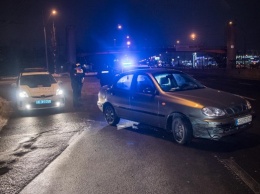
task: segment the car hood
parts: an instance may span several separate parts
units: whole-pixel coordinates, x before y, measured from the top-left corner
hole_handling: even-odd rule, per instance
[[[56,90],[58,89],[58,85],[56,84],[52,84],[51,87],[39,87],[31,88],[26,85],[22,85],[20,86],[20,90],[24,90],[29,96],[33,97],[37,97],[52,96],[56,94]]]
[[[191,106],[197,106],[201,107],[210,106],[214,107],[223,108],[236,105],[236,104],[240,104],[245,102],[245,101],[242,97],[230,93],[217,90],[209,88],[201,88],[203,89],[190,90],[174,92],[167,92],[166,96],[167,96],[174,100],[178,100],[180,102],[184,102],[181,104],[194,104]]]

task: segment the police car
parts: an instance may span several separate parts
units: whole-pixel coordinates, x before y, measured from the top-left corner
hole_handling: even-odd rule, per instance
[[[65,100],[64,91],[62,90],[60,82],[57,82],[55,78],[47,71],[42,68],[27,68],[22,71],[18,77],[16,84],[17,91],[16,92],[16,97],[17,109],[20,111],[28,111],[37,109],[60,108],[65,106]]]

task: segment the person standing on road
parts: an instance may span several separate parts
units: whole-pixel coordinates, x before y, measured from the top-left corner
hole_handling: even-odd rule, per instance
[[[80,64],[81,63],[77,63],[72,65],[70,73],[71,83],[72,88],[73,92],[73,103],[74,107],[76,107],[80,106],[81,94],[81,92],[84,81],[85,72],[83,68]]]

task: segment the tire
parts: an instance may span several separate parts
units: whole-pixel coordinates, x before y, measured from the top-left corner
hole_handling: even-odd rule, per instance
[[[172,131],[174,140],[179,144],[183,144],[182,145],[190,143],[192,139],[192,129],[191,125],[188,120],[184,117],[180,115],[173,117],[172,126]]]
[[[117,115],[114,109],[111,105],[106,105],[104,108],[103,114],[104,112],[105,119],[109,125],[114,126],[115,126],[119,123],[120,119]]]

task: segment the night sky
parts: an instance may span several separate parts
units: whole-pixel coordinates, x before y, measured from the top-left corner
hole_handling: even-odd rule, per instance
[[[22,48],[44,47],[43,24],[43,18],[47,23],[47,33],[51,32],[50,31],[53,18],[48,18],[50,10],[54,8],[58,11],[58,15],[54,19],[57,30],[57,35],[58,43],[62,46],[66,45],[65,32],[66,25],[74,25],[76,29],[76,34],[77,50],[82,51],[104,49],[120,44],[120,38],[130,35],[133,46],[140,47],[153,47],[172,46],[176,44],[176,40],[180,40],[181,44],[192,44],[189,35],[193,32],[197,34],[196,43],[210,47],[222,47],[226,45],[226,31],[225,26],[230,19],[236,22],[238,49],[243,49],[246,44],[247,49],[255,49],[260,50],[260,0],[73,0],[1,0],[0,7],[0,45],[16,46]],[[123,28],[120,32],[117,28],[117,24],[122,24]],[[113,39],[117,39],[116,43]]]

